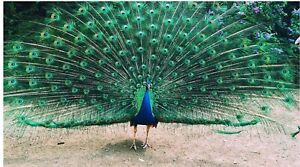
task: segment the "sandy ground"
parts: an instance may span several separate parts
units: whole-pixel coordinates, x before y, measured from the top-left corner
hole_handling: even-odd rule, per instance
[[[296,125],[286,134],[274,132],[268,134],[258,125],[251,127],[244,128],[240,134],[230,135],[215,133],[213,130],[217,127],[212,127],[171,124],[165,124],[159,123],[158,128],[150,129],[150,138],[149,142],[152,148],[144,149],[140,146],[145,138],[146,126],[138,126],[137,140],[138,151],[128,149],[132,143],[132,128],[127,124],[123,124],[101,127],[96,126],[83,129],[61,130],[50,130],[42,128],[27,128],[22,138],[18,138],[9,135],[5,135],[4,140],[4,163],[5,167],[29,167],[34,166],[38,167],[51,166],[93,167],[104,166],[116,167],[123,166],[183,166],[187,167],[194,166],[206,166],[210,167],[219,166],[241,166],[300,167],[300,134],[295,138],[291,138],[290,133],[297,130],[297,126],[300,122],[300,113],[299,108],[292,111],[285,111],[281,108],[277,108],[274,112],[273,115],[278,117],[281,121]]]
[[[277,134],[268,135],[265,133],[256,133],[254,135],[245,131],[237,135],[224,135],[213,133],[210,128],[204,128],[201,126],[182,126],[172,127],[172,123],[168,125],[162,124],[156,129],[150,130],[150,142],[153,148],[143,149],[140,147],[145,134],[145,127],[140,126],[138,130],[138,151],[129,150],[131,143],[131,133],[132,129],[128,127],[128,124],[106,127],[92,127],[85,130],[55,131],[48,132],[44,130],[38,134],[33,134],[33,136],[43,136],[38,138],[31,138],[23,137],[19,139],[7,137],[5,137],[4,154],[4,164],[8,167],[34,166],[38,167],[47,166],[276,166],[293,167],[300,166],[300,138],[292,139],[289,135]]]

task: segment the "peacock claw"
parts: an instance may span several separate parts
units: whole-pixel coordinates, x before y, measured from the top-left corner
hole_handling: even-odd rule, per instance
[[[130,149],[134,149],[136,152],[137,148],[135,144],[132,144],[130,148]]]
[[[144,144],[142,144],[143,149],[145,149],[149,147],[150,148],[152,147],[147,143]]]

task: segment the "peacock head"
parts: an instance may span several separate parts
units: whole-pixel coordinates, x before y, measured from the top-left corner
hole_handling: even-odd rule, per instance
[[[146,86],[146,90],[149,90],[151,86],[151,82],[149,81],[147,81]]]

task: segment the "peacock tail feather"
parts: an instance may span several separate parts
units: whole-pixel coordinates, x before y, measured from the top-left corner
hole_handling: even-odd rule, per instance
[[[237,126],[245,126],[260,123],[267,125],[271,124],[283,126],[281,123],[272,118],[270,99],[290,107],[298,106],[294,96],[299,87],[299,67],[296,63],[300,56],[293,50],[298,49],[296,45],[279,42],[275,35],[271,35],[271,30],[266,20],[255,19],[253,12],[246,3],[174,2],[85,2],[83,3],[61,3],[48,10],[46,19],[19,20],[24,27],[20,33],[5,41],[4,56],[4,89],[5,115],[21,125],[40,126],[51,128],[67,128],[79,126],[102,125],[125,122],[129,122],[137,113],[141,105],[147,80],[151,82],[151,106],[154,114],[159,122],[172,123]],[[285,45],[290,45],[290,49],[285,49]]]

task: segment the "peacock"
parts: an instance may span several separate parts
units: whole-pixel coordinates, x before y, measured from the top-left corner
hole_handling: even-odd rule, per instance
[[[142,147],[149,147],[148,134],[150,129],[157,126],[159,122],[168,123],[215,125],[230,127],[252,126],[260,124],[266,127],[283,127],[286,126],[273,118],[268,99],[283,104],[288,108],[298,106],[295,93],[299,90],[299,46],[280,41],[274,33],[269,21],[261,16],[264,10],[254,3],[243,2],[121,2],[83,2],[53,3],[51,7],[47,6],[46,18],[37,18],[31,15],[29,20],[16,20],[19,24],[18,32],[5,38],[4,49],[4,115],[17,125],[50,128],[70,128],[130,122],[134,132],[132,148],[136,150],[136,141],[137,125],[147,125],[146,140]]]

